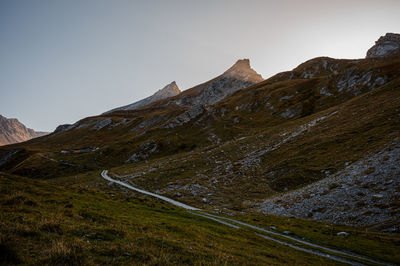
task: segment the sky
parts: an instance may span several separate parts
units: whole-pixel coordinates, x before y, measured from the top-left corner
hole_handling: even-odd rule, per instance
[[[52,131],[60,124],[73,123],[88,116],[97,115],[113,108],[135,102],[152,94],[174,80],[183,91],[221,74],[239,59],[249,58],[253,68],[265,78],[280,72],[290,70],[305,61],[318,56],[327,56],[335,58],[363,58],[368,50],[380,36],[388,32],[400,33],[400,0],[284,0],[274,1],[241,0],[142,0],[0,0],[0,114],[10,118],[17,118],[28,127],[41,131]]]

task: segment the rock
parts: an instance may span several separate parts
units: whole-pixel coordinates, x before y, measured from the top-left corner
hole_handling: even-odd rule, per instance
[[[321,88],[319,92],[321,95],[329,96],[333,96],[332,92],[331,94],[325,87],[323,88]]]
[[[55,129],[54,133],[57,133],[66,131],[72,128],[74,126],[71,124],[62,124],[64,125],[60,125]]]
[[[237,61],[235,64],[221,75],[209,81],[185,91],[176,99],[172,99],[168,104],[174,103],[180,106],[190,108],[201,106],[208,106],[216,103],[237,91],[260,82],[264,80],[261,75],[251,68],[249,59],[243,59]]]
[[[383,195],[381,194],[374,194],[372,197],[372,199],[378,200],[383,198]]]
[[[150,155],[158,151],[158,146],[157,144],[152,142],[147,142],[149,143],[142,144],[140,147],[141,150],[140,151],[135,153],[128,158],[125,162],[125,163],[129,163],[142,161],[148,158],[149,156]]]
[[[285,194],[267,199],[260,205],[262,211],[265,213],[288,216],[293,215],[298,218],[309,218],[316,220],[337,224],[342,224],[352,226],[368,226],[380,224],[384,224],[388,221],[399,219],[400,213],[395,211],[396,201],[398,193],[397,188],[400,183],[400,179],[392,178],[400,174],[400,166],[398,162],[400,159],[400,139],[396,139],[385,147],[354,162],[348,161],[347,166],[343,162],[343,169],[335,173],[329,174],[326,178],[319,181],[300,190],[293,191]],[[376,171],[365,171],[371,168]],[[325,211],[312,211],[320,209]],[[324,191],[329,191],[329,193],[324,193]]]
[[[181,92],[175,81],[174,81],[164,87],[163,89],[159,90],[151,96],[131,104],[113,109],[109,111],[104,113],[105,114],[110,113],[115,111],[119,111],[134,110],[149,104],[156,101],[172,97],[177,95],[181,93]]]
[[[236,78],[237,79],[243,79],[243,80],[252,82],[257,83],[263,81],[263,79],[261,75],[257,73],[254,69],[251,68],[249,59],[242,59],[237,61],[234,65],[225,72],[224,72],[223,76],[227,76]]]
[[[0,115],[0,146],[15,143],[26,141],[30,139],[42,136],[49,133],[43,132],[36,132],[35,130],[28,128],[16,119],[14,118],[7,118]]]
[[[289,108],[284,111],[284,112],[280,114],[281,117],[286,118],[291,118],[301,113],[302,109],[300,108]]]
[[[283,231],[283,233],[287,235],[291,234],[291,231]]]
[[[388,33],[384,36],[382,36],[376,41],[374,46],[370,48],[367,52],[366,58],[382,58],[390,56],[400,55],[400,34],[390,33]]]
[[[291,96],[284,96],[279,99],[279,101],[282,101],[287,100],[293,98],[293,95],[289,95]]]
[[[148,119],[147,119],[142,122],[138,125],[131,129],[131,132],[134,132],[140,130],[140,129],[149,128],[154,125],[162,124],[165,120],[166,118],[162,116],[158,115],[156,115]]]
[[[198,116],[202,114],[206,110],[201,106],[197,106],[199,107],[195,107],[179,115],[173,119],[165,126],[162,128],[172,128],[183,125],[183,124],[187,123]]]
[[[337,236],[343,236],[348,237],[350,234],[346,232],[342,231],[344,232],[341,232],[337,233]]]
[[[108,119],[100,119],[96,120],[96,122],[92,129],[97,131],[100,130],[105,127],[111,124],[112,123],[112,119],[110,118],[106,118]]]
[[[274,226],[270,226],[271,231],[272,230],[276,230],[276,227]]]

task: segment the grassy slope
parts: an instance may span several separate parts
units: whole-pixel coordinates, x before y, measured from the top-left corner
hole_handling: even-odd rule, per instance
[[[253,136],[227,142],[222,145],[217,145],[171,156],[113,168],[113,171],[121,175],[136,174],[144,174],[133,179],[132,183],[153,191],[173,186],[178,187],[170,192],[166,191],[168,196],[177,197],[175,193],[179,191],[183,196],[180,200],[188,202],[204,208],[212,208],[226,206],[239,210],[246,209],[245,200],[255,201],[263,199],[287,189],[295,189],[317,180],[325,177],[325,171],[334,172],[344,166],[346,162],[354,162],[363,157],[368,153],[376,152],[399,136],[400,120],[398,107],[400,103],[400,80],[396,80],[375,91],[361,95],[349,101],[316,114],[284,123],[258,132]],[[281,142],[289,135],[315,119],[335,113],[299,135],[283,143],[277,148],[258,157],[259,161],[247,167],[241,161],[248,159],[251,152],[267,150]],[[206,187],[209,191],[193,195],[189,192],[185,192],[184,187],[191,184],[199,184]],[[202,197],[208,198],[211,202],[203,204]],[[226,170],[227,166],[231,166],[231,170]],[[288,133],[284,137],[281,133]],[[214,195],[208,195],[210,191]]]
[[[107,192],[80,188],[75,189],[53,185],[44,181],[33,182],[33,180],[20,177],[1,174],[0,178],[1,188],[0,206],[1,210],[0,245],[0,263],[49,264],[103,264],[107,263],[118,264],[136,263],[153,264],[241,264],[245,263],[264,264],[279,264],[292,263],[306,264],[315,263],[331,264],[330,261],[289,249],[261,239],[253,234],[235,230],[191,215],[184,211],[163,203],[130,194],[122,194],[109,188]]]
[[[120,174],[142,174],[135,180],[135,184],[152,191],[173,186],[181,187],[192,184],[199,184],[206,187],[213,195],[209,196],[205,193],[192,194],[179,188],[165,193],[174,198],[176,191],[183,195],[183,201],[198,204],[204,196],[212,201],[203,205],[204,208],[227,208],[239,210],[245,209],[257,201],[286,190],[296,189],[326,176],[325,171],[335,172],[343,167],[345,163],[356,161],[369,152],[375,152],[397,137],[399,130],[400,80],[394,77],[399,74],[400,61],[361,60],[358,64],[351,60],[341,60],[316,58],[305,63],[291,72],[280,74],[256,85],[240,91],[211,107],[207,113],[183,126],[172,129],[149,128],[143,136],[143,131],[131,132],[140,122],[155,116],[173,116],[183,111],[175,106],[153,106],[134,111],[114,113],[113,120],[131,119],[132,124],[98,131],[83,128],[48,138],[42,138],[25,143],[0,148],[1,154],[14,149],[23,149],[1,170],[16,174],[43,179],[82,173],[91,170],[110,168]],[[326,60],[340,72],[351,71],[361,73],[372,71],[382,76],[391,77],[392,81],[381,87],[357,96],[345,92],[339,93],[332,88],[339,77],[321,69],[321,60]],[[254,158],[255,163],[246,164],[242,161],[249,158],[251,153],[269,149],[309,122],[335,112],[336,113],[300,135],[287,141],[274,150]],[[123,164],[132,153],[143,152],[143,144],[157,144],[157,151],[141,162],[130,164]],[[82,154],[60,154],[60,149],[99,146],[99,151]],[[298,75],[319,67],[316,77],[309,79],[289,79],[290,74]],[[301,108],[302,112],[289,119],[281,117],[281,113],[288,109]],[[325,87],[336,96],[328,96],[319,94],[320,87]],[[220,143],[210,137],[213,133]],[[360,91],[368,90],[366,85]],[[282,100],[286,95],[292,98]]]
[[[1,173],[0,178],[1,189],[0,204],[0,263],[49,264],[55,265],[70,264],[146,264],[150,265],[161,264],[301,264],[334,264],[333,262],[322,258],[296,251],[262,239],[249,232],[240,231],[193,216],[178,208],[130,193],[121,193],[120,188],[104,186],[102,190],[79,187],[58,186],[47,181],[39,181]],[[321,223],[269,216],[247,216],[241,218],[264,226],[277,225],[279,230],[290,230],[296,234],[341,248],[346,247],[373,257],[396,262],[400,261],[397,253],[399,241],[396,237],[384,234],[357,231],[353,228],[333,226]],[[352,232],[348,238],[336,237],[335,233],[343,230]],[[81,177],[90,180],[98,180],[98,175]],[[384,245],[385,253],[381,250]]]
[[[277,128],[289,121],[296,121],[300,119],[338,105],[354,97],[352,93],[343,91],[339,93],[335,88],[336,81],[347,74],[358,75],[369,72],[392,79],[399,74],[400,60],[387,61],[383,60],[361,60],[357,63],[353,60],[338,60],[326,58],[316,58],[301,65],[293,71],[282,73],[265,81],[238,92],[212,107],[195,121],[173,129],[163,129],[158,127],[169,119],[181,113],[186,109],[175,105],[159,106],[155,103],[148,107],[133,111],[123,112],[118,112],[105,116],[82,119],[81,124],[93,119],[112,118],[116,123],[126,118],[130,123],[112,128],[105,128],[99,131],[83,128],[62,133],[57,135],[41,138],[24,143],[0,148],[0,156],[13,149],[23,150],[15,156],[15,161],[9,163],[10,167],[4,166],[2,170],[25,176],[45,178],[76,173],[84,171],[116,166],[122,164],[134,153],[143,151],[143,144],[153,143],[158,145],[157,151],[149,155],[150,160],[205,147],[215,144],[215,140],[210,139],[210,134],[216,135],[222,143],[238,137],[255,135],[261,132],[267,133],[273,127]],[[67,148],[79,148],[89,146],[102,148],[97,152],[77,155],[59,155],[60,150]],[[155,118],[161,118],[156,124],[132,132],[141,122]],[[282,112],[292,109],[301,110],[298,114],[289,119],[281,117]],[[334,66],[339,74],[334,76],[331,71],[323,70],[322,60],[328,61],[327,66]],[[311,69],[317,72],[314,78],[306,79],[299,78],[300,73],[306,73]],[[323,87],[335,96],[320,95],[319,91]],[[52,163],[44,157],[54,158],[62,163]],[[369,90],[368,86],[361,86],[358,91],[365,92]],[[71,162],[74,166],[62,164],[63,161]],[[282,100],[284,96],[290,96],[290,99]],[[47,156],[37,156],[37,153],[43,153]],[[293,74],[293,80],[288,77]]]
[[[355,97],[346,94],[329,97],[318,95],[319,87],[331,85],[323,74],[314,78],[287,80],[287,73],[241,91],[212,107],[199,124],[190,123],[174,129],[152,129],[142,136],[143,131],[131,132],[131,128],[155,114],[173,116],[183,111],[174,107],[123,113],[112,120],[132,119],[132,125],[97,131],[83,129],[59,135],[53,138],[44,137],[24,143],[0,148],[0,156],[14,149],[21,149],[1,170],[39,179],[51,178],[51,181],[37,181],[27,178],[1,174],[1,217],[1,251],[12,259],[33,264],[45,263],[78,262],[84,259],[87,264],[105,263],[122,264],[128,262],[152,264],[178,263],[219,264],[249,263],[324,264],[330,262],[282,247],[243,232],[233,234],[234,230],[193,217],[182,211],[158,202],[126,194],[107,186],[94,170],[108,168],[119,174],[143,174],[131,182],[151,191],[177,186],[175,190],[165,191],[167,195],[183,202],[207,209],[221,209],[248,210],[255,202],[286,189],[294,189],[324,177],[323,171],[337,171],[347,162],[353,162],[370,152],[375,152],[399,135],[400,80],[396,79],[382,87]],[[307,221],[269,216],[250,215],[242,218],[264,226],[275,225],[281,230],[290,230],[300,236],[335,247],[349,249],[378,258],[399,263],[398,251],[399,241],[395,236]],[[270,148],[284,140],[283,133],[290,134],[316,118],[336,112],[336,113],[304,133],[283,143],[276,149],[258,157],[259,162],[248,167],[242,163],[252,152]],[[133,164],[122,164],[131,154],[141,150],[141,145],[148,142],[157,143],[160,148],[146,160]],[[389,76],[398,73],[400,60],[389,63],[378,61],[363,62],[360,70],[376,69]],[[60,154],[61,149],[100,145],[100,151],[83,154]],[[188,191],[180,191],[179,187],[195,184],[205,186],[209,191],[193,194]],[[289,120],[279,116],[285,109],[300,107],[303,111]],[[351,237],[343,239],[335,237],[337,231],[351,231]],[[298,73],[314,66],[315,62],[311,61],[299,66]],[[346,60],[342,68],[353,67],[353,63]],[[210,133],[214,133],[221,141],[210,140]],[[290,100],[280,101],[283,96],[293,96]],[[225,170],[230,163],[232,171]],[[202,197],[207,197],[208,202],[203,202]]]

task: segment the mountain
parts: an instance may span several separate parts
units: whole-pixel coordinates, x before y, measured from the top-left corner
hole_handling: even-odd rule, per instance
[[[400,59],[396,49],[385,56],[361,59],[336,59],[325,57],[314,58],[289,71],[279,73],[265,80],[251,68],[248,60],[241,60],[221,75],[172,97],[156,101],[133,110],[121,110],[83,119],[50,135],[24,143],[0,148],[0,170],[9,174],[39,178],[49,178],[96,187],[102,184],[97,178],[75,179],[71,177],[85,173],[109,169],[112,175],[143,189],[161,194],[199,208],[222,213],[252,212],[285,215],[355,226],[366,226],[388,231],[398,231],[400,214],[397,189],[400,169],[394,165],[398,160],[400,117]]]
[[[47,132],[37,132],[32,129],[26,127],[16,119],[14,118],[9,119],[5,117],[0,115],[0,145],[6,145],[25,141],[48,134]]]
[[[128,110],[134,110],[141,107],[149,104],[156,101],[163,99],[169,98],[177,95],[181,93],[181,92],[177,85],[175,81],[174,81],[164,87],[163,89],[159,90],[151,96],[131,104],[113,109],[105,113],[105,114],[110,113],[115,111]]]
[[[390,56],[399,56],[400,54],[400,34],[391,33],[387,33],[385,36],[381,36],[376,42],[375,45],[368,50],[366,58],[382,58]]]
[[[176,127],[186,123],[203,113],[207,107],[218,102],[236,92],[264,80],[261,75],[251,68],[249,59],[237,60],[235,64],[222,74],[211,80],[184,91],[172,97],[160,97],[160,95],[166,96],[175,94],[179,90],[174,82],[168,85],[154,95],[150,97],[133,104],[118,108],[112,110],[102,114],[103,118],[98,117],[84,119],[72,125],[61,125],[54,131],[57,133],[74,129],[78,129],[90,127],[97,130],[111,125],[113,121],[108,117],[113,117],[120,120],[118,125],[125,124],[135,124],[131,117],[139,114],[146,116],[146,118],[138,118],[136,121],[142,120],[130,131],[140,131],[143,129],[147,130],[154,126],[168,128]],[[158,110],[156,114],[151,111]]]
[[[326,264],[342,262],[350,264],[399,264],[400,200],[399,194],[400,180],[400,64],[399,49],[363,59],[337,59],[326,57],[313,58],[288,71],[282,72],[264,80],[251,68],[248,60],[239,60],[234,66],[215,78],[172,97],[161,99],[131,110],[118,110],[83,119],[72,125],[61,126],[52,134],[26,142],[0,147],[0,184],[3,193],[0,202],[3,217],[0,232],[0,247],[11,264],[219,264]],[[155,198],[149,197],[122,186],[120,180],[134,187],[160,195],[200,209],[190,212]],[[378,41],[374,49],[386,46],[388,41]],[[105,180],[100,174],[108,170],[109,179]]]
[[[237,91],[260,82],[264,80],[261,75],[251,68],[249,59],[243,59],[237,61],[235,64],[221,75],[209,81],[182,92],[182,95],[171,100],[166,103],[169,104],[172,102],[180,106],[187,107],[199,107],[214,104]]]

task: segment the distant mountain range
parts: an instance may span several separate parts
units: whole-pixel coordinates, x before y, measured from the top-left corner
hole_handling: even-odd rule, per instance
[[[24,125],[14,118],[9,119],[1,115],[0,116],[0,145],[6,145],[25,141],[48,134],[47,132],[37,132],[32,129],[28,128]]]
[[[239,60],[225,72],[213,79],[181,92],[174,82],[142,101],[114,109],[100,115],[85,118],[72,125],[61,125],[53,134],[24,143],[7,146],[0,149],[0,171],[16,175],[45,178],[72,177],[78,174],[108,169],[111,175],[149,191],[158,193],[202,209],[218,212],[256,212],[292,216],[349,225],[369,226],[386,231],[399,231],[400,208],[398,192],[400,171],[399,162],[400,156],[400,34],[389,33],[379,39],[363,59],[338,59],[319,57],[307,61],[292,70],[279,73],[265,80],[251,67],[248,59]],[[89,185],[95,186],[99,179],[92,178]],[[72,179],[76,182],[89,182]]]

